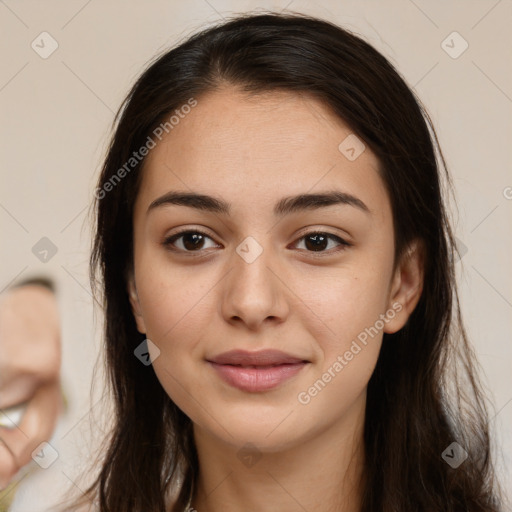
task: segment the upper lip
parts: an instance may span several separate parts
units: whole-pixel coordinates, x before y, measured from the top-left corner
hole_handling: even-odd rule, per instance
[[[307,362],[305,359],[293,356],[277,350],[270,349],[252,352],[241,350],[233,350],[218,355],[208,360],[210,362],[227,365],[254,366],[266,366]]]

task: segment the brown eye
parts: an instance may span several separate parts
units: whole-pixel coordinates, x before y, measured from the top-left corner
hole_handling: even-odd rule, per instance
[[[329,246],[329,242],[333,241],[338,243],[338,247],[340,246],[349,246],[350,244],[341,238],[335,235],[329,233],[321,232],[312,232],[303,236],[298,240],[304,240],[305,249],[309,252],[331,252],[331,250],[327,251],[326,250]],[[332,251],[342,250],[342,247]]]
[[[166,247],[172,246],[173,249],[179,250],[185,252],[199,252],[199,250],[204,249],[207,240],[212,240],[207,234],[194,230],[189,230],[180,232],[169,237],[163,242]],[[216,247],[216,244],[212,245]]]

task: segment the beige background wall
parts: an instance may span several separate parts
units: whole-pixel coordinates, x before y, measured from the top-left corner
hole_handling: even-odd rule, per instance
[[[497,413],[493,420],[500,452],[503,456],[501,474],[506,487],[512,489],[512,272],[512,183],[511,162],[512,109],[511,36],[512,5],[510,0],[428,1],[424,0],[348,1],[250,1],[196,0],[136,1],[93,0],[44,1],[2,0],[0,6],[1,67],[0,72],[1,133],[0,208],[1,247],[0,290],[19,279],[42,273],[56,277],[63,320],[63,380],[71,407],[61,419],[51,443],[60,456],[49,469],[34,468],[20,483],[12,509],[16,512],[37,512],[50,509],[63,487],[78,482],[76,475],[90,448],[85,441],[92,405],[101,418],[101,375],[96,377],[97,389],[91,401],[89,394],[93,368],[99,349],[99,316],[95,329],[87,272],[89,244],[88,207],[113,115],[127,90],[150,58],[197,28],[235,12],[257,9],[289,9],[323,17],[361,34],[394,63],[430,110],[455,183],[459,204],[459,219],[455,230],[466,253],[458,265],[464,315],[493,396]],[[40,261],[32,247],[46,236],[58,251],[46,262]],[[45,58],[53,43],[59,47]]]

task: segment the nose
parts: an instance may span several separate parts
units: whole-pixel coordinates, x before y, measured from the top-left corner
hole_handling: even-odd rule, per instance
[[[271,249],[261,247],[261,253],[254,259],[256,249],[253,244],[249,244],[249,250],[244,253],[242,244],[238,251],[234,252],[230,264],[231,269],[223,283],[223,290],[221,307],[223,316],[227,322],[234,324],[243,324],[249,329],[255,331],[260,329],[268,323],[277,324],[284,322],[289,314],[289,291],[281,275],[278,263],[271,253]]]

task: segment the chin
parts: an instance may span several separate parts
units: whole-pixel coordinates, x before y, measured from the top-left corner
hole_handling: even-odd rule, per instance
[[[290,414],[291,410],[279,409],[277,413],[270,414],[254,406],[249,413],[239,409],[231,416],[223,415],[224,420],[220,424],[208,418],[203,418],[207,422],[201,421],[197,423],[193,420],[200,429],[208,432],[208,435],[217,438],[220,442],[232,445],[237,451],[248,444],[253,445],[261,452],[274,453],[288,449],[305,441],[308,436],[308,430],[302,419],[298,417],[297,412]],[[297,422],[298,418],[302,421]]]

